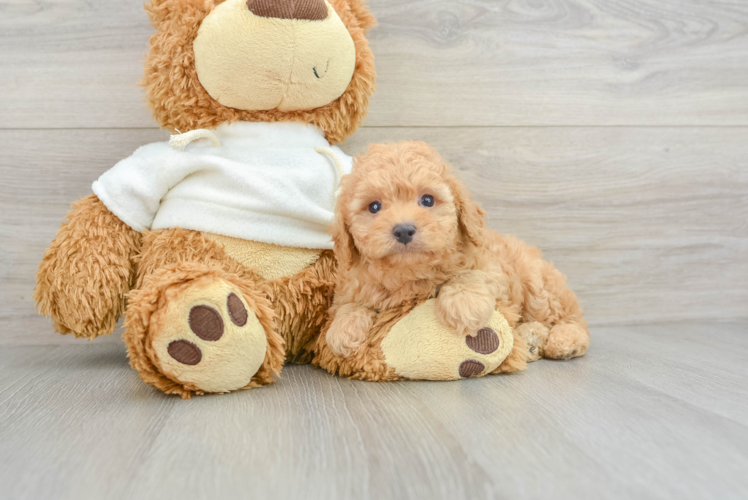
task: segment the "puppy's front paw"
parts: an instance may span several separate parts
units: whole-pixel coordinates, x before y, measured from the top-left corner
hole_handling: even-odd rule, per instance
[[[363,308],[350,305],[345,305],[340,308],[328,330],[325,337],[327,344],[333,353],[339,356],[346,357],[355,352],[366,339],[366,335],[373,325],[373,314],[369,311]]]
[[[437,299],[436,310],[437,317],[442,321],[456,330],[457,334],[464,336],[477,334],[478,330],[488,323],[495,309],[496,301],[485,284],[478,282],[468,283],[446,284],[441,290]]]

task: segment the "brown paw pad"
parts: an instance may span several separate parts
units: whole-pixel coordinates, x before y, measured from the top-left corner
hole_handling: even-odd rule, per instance
[[[486,327],[478,331],[477,335],[473,337],[469,336],[466,337],[466,342],[469,348],[475,352],[482,354],[490,354],[494,352],[499,348],[500,342],[499,336],[497,334],[493,329]]]
[[[236,325],[241,327],[246,325],[248,318],[248,313],[241,300],[235,293],[231,293],[228,297],[227,302],[227,307],[231,321]]]
[[[476,360],[466,360],[461,363],[459,367],[459,374],[461,377],[468,378],[473,377],[480,374],[485,368],[484,364]]]
[[[211,307],[203,305],[199,305],[192,308],[189,315],[189,325],[192,331],[201,339],[207,341],[216,341],[220,339],[223,334],[224,328],[223,321],[219,313]]]
[[[202,360],[202,354],[198,346],[186,340],[177,340],[179,341],[174,341],[169,344],[167,350],[170,356],[180,363],[192,366],[196,365]]]

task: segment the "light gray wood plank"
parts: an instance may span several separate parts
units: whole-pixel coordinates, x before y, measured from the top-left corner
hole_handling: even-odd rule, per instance
[[[54,334],[50,321],[37,315],[31,296],[35,285],[35,274],[45,249],[51,242],[73,201],[91,193],[91,183],[119,160],[128,156],[143,144],[168,139],[168,133],[157,129],[139,130],[81,130],[75,131],[35,130],[0,131],[0,144],[8,144],[13,153],[0,159],[0,237],[3,243],[0,247],[0,321],[0,342],[44,343],[49,342],[74,343],[74,338]],[[118,338],[107,338],[101,341],[118,342]]]
[[[570,362],[539,361],[520,374],[457,382],[366,383],[336,378],[312,367],[287,366],[278,383],[262,389],[186,401],[164,396],[144,385],[127,365],[123,345],[7,346],[0,353],[0,489],[8,499],[77,498],[271,498],[288,499],[409,498],[459,499],[518,498],[627,498],[740,499],[748,492],[748,414],[745,402],[748,342],[744,323],[703,323],[596,328],[589,355]]]
[[[745,322],[734,324],[721,322],[705,323],[691,322],[666,325],[642,325],[615,331],[626,332],[619,335],[609,335],[605,340],[606,349],[596,353],[599,358],[597,366],[599,371],[623,375],[669,398],[676,398],[689,404],[748,426],[748,387],[745,383],[738,387],[731,383],[748,374],[748,344],[732,337],[748,333],[748,326]]]
[[[371,7],[381,23],[369,36],[377,60],[379,89],[373,100],[368,124],[380,126],[537,125],[748,125],[748,4],[729,0],[689,0],[664,2],[656,0],[545,0],[523,1],[467,0],[371,0]],[[141,65],[152,30],[140,2],[70,0],[49,2],[0,0],[0,36],[0,128],[145,127],[153,125],[136,84],[142,74]]]
[[[489,213],[489,227],[537,245],[568,277],[593,325],[748,317],[748,151],[745,128],[469,128],[365,128],[343,147],[350,153],[362,152],[368,143],[409,138],[426,141],[438,147]],[[73,200],[90,192],[90,184],[105,170],[146,142],[165,139],[166,132],[155,130],[50,130],[42,131],[0,131],[0,143],[14,145],[0,160],[0,293],[1,343],[69,342],[53,333],[47,320],[36,316],[31,299],[37,265]]]

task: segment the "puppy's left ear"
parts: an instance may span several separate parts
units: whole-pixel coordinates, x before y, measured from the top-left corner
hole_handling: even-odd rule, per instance
[[[347,212],[348,194],[351,190],[353,182],[351,174],[342,177],[336,204],[334,221],[330,230],[334,245],[334,252],[338,266],[338,273],[341,274],[351,268],[358,259],[359,253],[348,227],[348,223],[346,215]]]
[[[457,212],[459,228],[463,236],[476,246],[482,246],[484,243],[484,234],[486,227],[486,212],[479,206],[475,202],[466,187],[453,175],[449,174],[446,179],[452,193]]]

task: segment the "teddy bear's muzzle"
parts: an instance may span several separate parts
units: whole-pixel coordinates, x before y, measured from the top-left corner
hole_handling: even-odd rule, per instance
[[[247,6],[252,13],[258,16],[272,18],[306,20],[323,20],[327,18],[328,14],[328,10],[324,0],[247,0]]]

